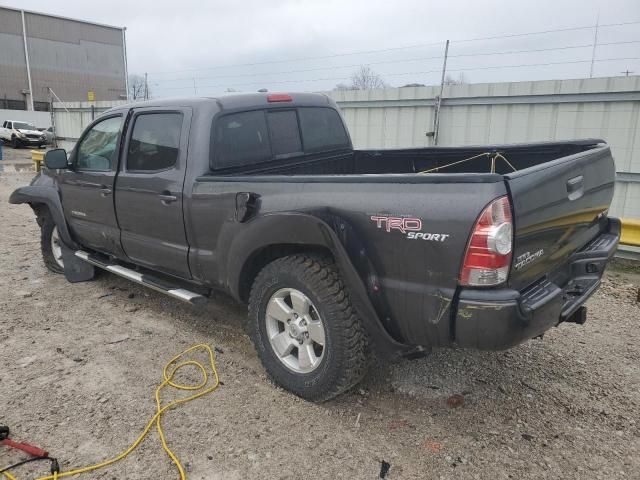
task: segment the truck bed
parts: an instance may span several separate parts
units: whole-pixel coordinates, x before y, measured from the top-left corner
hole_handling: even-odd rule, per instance
[[[593,149],[605,141],[597,139],[586,139],[573,141],[524,144],[473,146],[461,147],[431,147],[410,149],[358,150],[339,151],[315,155],[289,158],[264,164],[259,164],[252,168],[242,167],[242,175],[361,175],[433,173],[492,173],[491,157],[499,152],[506,160],[499,159],[495,161],[493,173],[507,174]],[[224,175],[238,175],[237,171],[229,170]]]

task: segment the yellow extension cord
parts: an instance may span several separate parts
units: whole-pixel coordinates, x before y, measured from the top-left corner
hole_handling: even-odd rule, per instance
[[[186,474],[179,460],[166,443],[166,439],[161,424],[161,417],[168,410],[178,405],[183,404],[212,392],[217,389],[220,383],[215,364],[214,353],[210,346],[205,344],[197,344],[177,355],[168,362],[163,369],[163,382],[158,385],[155,390],[156,412],[147,424],[143,431],[128,449],[113,458],[97,464],[39,478],[36,480],[56,480],[69,476],[76,475],[103,468],[124,459],[138,447],[146,437],[154,423],[164,450],[178,470],[181,480],[186,480]],[[199,369],[202,375],[202,381],[196,385],[184,385],[174,382],[173,378],[180,369],[190,365],[194,366]],[[215,379],[212,385],[208,387],[209,377],[207,370],[203,364],[194,360],[187,360],[177,364],[169,373],[170,368],[187,354],[195,350],[205,350],[208,354],[210,366]],[[174,400],[162,407],[160,394],[163,388],[168,385],[178,390],[189,391],[197,392],[182,399]],[[9,480],[18,480],[14,476],[4,471],[3,475]]]

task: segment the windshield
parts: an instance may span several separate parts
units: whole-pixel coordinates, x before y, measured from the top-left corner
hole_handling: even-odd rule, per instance
[[[14,129],[25,130],[36,130],[36,127],[32,124],[20,122],[15,122],[13,123]]]

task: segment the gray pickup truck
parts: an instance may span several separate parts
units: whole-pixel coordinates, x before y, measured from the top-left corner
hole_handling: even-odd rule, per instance
[[[90,280],[96,266],[193,304],[203,301],[214,290],[222,290],[249,306],[248,330],[268,374],[279,384],[305,399],[321,401],[343,392],[363,378],[373,354],[383,359],[424,355],[433,347],[457,346],[484,349],[505,349],[540,335],[561,322],[585,323],[585,301],[594,291],[619,241],[620,223],[607,215],[614,188],[615,166],[609,147],[601,139],[530,144],[388,150],[354,150],[336,105],[329,97],[317,94],[244,94],[215,98],[150,101],[117,107],[101,115],[87,127],[71,153],[52,149],[45,157],[46,169],[27,186],[14,191],[9,202],[31,204],[42,230],[42,252],[46,266],[73,282]]]

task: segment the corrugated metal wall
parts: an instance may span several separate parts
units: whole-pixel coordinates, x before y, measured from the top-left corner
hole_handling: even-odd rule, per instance
[[[122,29],[92,24],[70,19],[25,11],[25,22],[34,100],[36,102],[49,102],[48,86],[64,101],[76,101],[87,100],[87,91],[94,91],[96,100],[116,100],[126,96],[124,50]],[[21,91],[29,89],[25,56],[21,12],[15,9],[0,7],[0,99],[25,101],[26,97]]]
[[[455,85],[445,87],[440,117],[439,145],[496,144],[584,138],[603,138],[610,144],[616,163],[618,178],[614,200],[611,209],[613,215],[640,219],[640,76],[587,79],[505,83]],[[333,91],[327,93],[337,101],[343,113],[356,148],[406,148],[432,145],[433,137],[429,135],[433,130],[435,102],[440,87],[408,87],[365,91]]]

